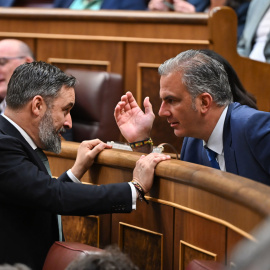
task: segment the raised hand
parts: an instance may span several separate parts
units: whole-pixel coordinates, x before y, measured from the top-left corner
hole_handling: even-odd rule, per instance
[[[127,92],[126,94],[121,97],[121,101],[116,106],[114,114],[117,124],[122,134],[128,142],[133,142],[137,141],[144,140],[150,136],[150,134],[155,116],[153,112],[151,104],[148,97],[145,98],[144,102],[145,114],[138,105],[131,92]]]
[[[98,139],[93,139],[95,140],[87,140],[82,142],[79,147],[77,153],[76,161],[71,169],[71,171],[77,179],[81,179],[81,178],[84,174],[92,165],[96,156],[104,149],[107,148],[111,148],[111,146],[110,146]]]

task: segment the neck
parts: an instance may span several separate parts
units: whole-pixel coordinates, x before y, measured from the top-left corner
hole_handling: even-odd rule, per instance
[[[39,125],[38,127],[39,122],[34,118],[29,116],[29,115],[25,109],[22,109],[14,110],[7,107],[4,114],[10,119],[24,130],[31,138],[38,147],[41,147],[41,143],[38,135],[39,133]]]
[[[227,106],[218,107],[220,106],[214,106],[213,108],[212,106],[208,113],[205,117],[205,124],[204,129],[205,131],[201,139],[205,141],[207,143],[213,131],[219,120],[222,113],[226,107]]]

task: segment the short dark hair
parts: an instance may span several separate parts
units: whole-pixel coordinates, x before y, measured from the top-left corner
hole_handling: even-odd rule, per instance
[[[17,263],[13,265],[7,264],[0,265],[0,270],[32,270],[27,266],[26,265],[19,263]]]
[[[133,263],[127,255],[120,251],[120,249],[116,246],[108,246],[104,251],[100,252],[96,252],[87,254],[86,256],[81,259],[76,260],[71,263],[66,269],[67,270],[112,270],[110,269],[119,270],[139,270],[139,268],[133,264]]]
[[[46,103],[51,99],[53,99],[57,97],[62,87],[65,86],[68,88],[74,87],[76,83],[75,77],[66,74],[58,68],[50,64],[41,61],[37,62],[26,63],[21,65],[15,69],[8,84],[8,86],[6,98],[7,106],[13,109],[17,109],[21,108],[29,102],[34,96],[39,95],[44,98]]]
[[[209,93],[212,97],[214,101],[218,106],[222,106],[227,105],[233,101],[232,93],[230,87],[227,74],[222,64],[210,57],[204,54],[197,50],[188,50],[179,54],[175,57],[167,60],[159,67],[158,71],[161,76],[163,75],[165,76],[171,73],[179,73],[179,80],[181,79],[183,85],[185,85],[193,100],[199,95],[203,93]]]

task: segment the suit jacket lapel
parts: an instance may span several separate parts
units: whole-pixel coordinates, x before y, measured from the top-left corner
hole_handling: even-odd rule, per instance
[[[16,138],[20,140],[27,151],[27,153],[30,157],[32,162],[37,165],[39,169],[47,173],[47,170],[45,166],[38,155],[37,154],[32,148],[29,144],[24,138],[18,130],[8,121],[2,116],[0,114],[0,132],[3,134],[11,136]]]
[[[235,152],[233,148],[231,147],[232,141],[232,135],[230,125],[231,115],[232,111],[236,105],[236,103],[233,103],[229,105],[227,113],[224,124],[223,135],[223,143],[224,155],[225,161],[226,171],[231,173],[238,174],[238,170],[236,161]]]

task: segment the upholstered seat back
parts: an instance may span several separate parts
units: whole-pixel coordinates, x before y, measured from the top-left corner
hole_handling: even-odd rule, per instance
[[[55,242],[50,249],[47,255],[43,268],[43,270],[51,270],[55,269],[60,270],[64,270],[70,263],[76,259],[82,258],[83,257],[87,254],[95,252],[102,252],[103,250],[84,244],[75,242]]]
[[[216,262],[217,261],[199,260],[192,260],[185,269],[186,270],[225,270],[225,266],[220,263]]]
[[[114,110],[123,93],[122,81],[122,77],[118,74],[99,71],[90,71],[75,69],[67,69],[65,72],[72,75],[77,78],[78,82],[75,88],[75,92],[76,100],[74,108],[71,111],[73,126],[72,130],[73,136],[73,141],[80,142],[84,140],[99,138],[103,141],[119,140],[120,136],[120,132],[114,118]]]

